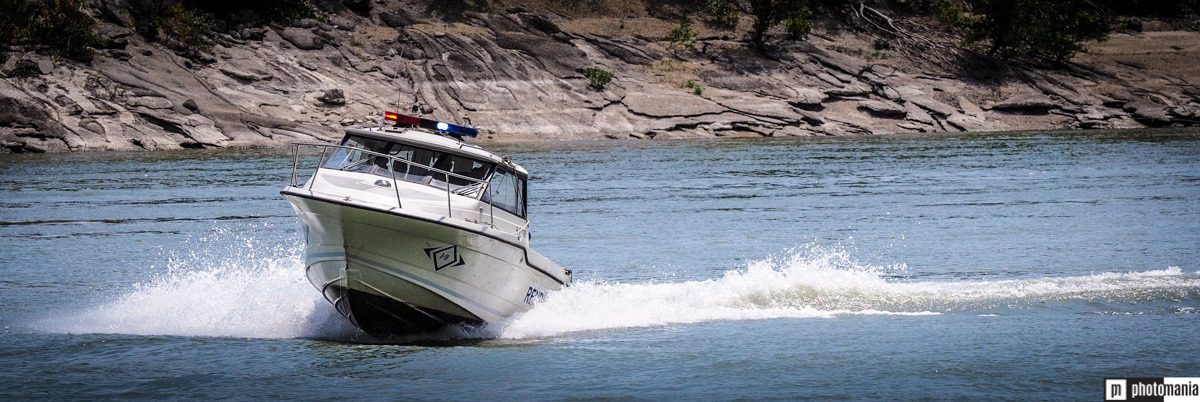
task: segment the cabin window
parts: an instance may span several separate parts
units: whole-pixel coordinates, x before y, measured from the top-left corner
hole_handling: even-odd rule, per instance
[[[498,169],[491,179],[488,193],[490,201],[494,206],[523,218],[526,216],[525,205],[526,180],[510,172],[503,169]]]
[[[455,174],[448,177],[450,190],[465,196],[476,197],[484,181],[492,170],[492,164],[463,156],[440,152],[414,146],[359,136],[347,136],[342,145],[346,148],[340,148],[328,157],[324,168],[373,174],[384,177],[392,177],[393,173],[388,171],[388,163],[390,159],[379,154],[387,155],[413,164],[398,161],[391,163],[395,179],[433,186],[439,188],[446,188],[447,176],[428,167]]]

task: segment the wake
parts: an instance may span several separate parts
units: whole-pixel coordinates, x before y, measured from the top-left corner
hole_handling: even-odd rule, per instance
[[[581,282],[553,294],[529,311],[501,324],[479,330],[458,331],[438,337],[519,339],[549,337],[568,333],[718,321],[793,318],[829,318],[854,315],[930,315],[965,312],[981,315],[1011,314],[1020,310],[1082,303],[1087,311],[1114,305],[1137,309],[1149,305],[1172,305],[1181,312],[1194,312],[1200,304],[1200,273],[1187,273],[1176,267],[1150,271],[1047,278],[979,281],[905,281],[888,274],[904,270],[903,266],[878,267],[857,263],[846,250],[807,245],[780,257],[757,260],[714,279],[666,283],[612,283],[603,281]],[[263,338],[298,338],[367,341],[305,280],[300,246],[268,246],[220,229],[213,235],[199,240],[188,254],[169,258],[167,272],[135,285],[129,292],[75,312],[53,314],[33,326],[46,332]]]

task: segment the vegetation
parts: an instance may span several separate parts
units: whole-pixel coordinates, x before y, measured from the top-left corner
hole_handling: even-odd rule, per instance
[[[594,89],[599,90],[605,89],[609,83],[611,83],[613,76],[612,72],[604,69],[592,67],[584,70],[584,75],[589,81],[589,86]]]
[[[732,29],[736,28],[740,20],[741,14],[737,4],[734,2],[737,0],[706,0],[705,10],[709,17],[712,23]]]
[[[664,39],[669,42],[669,48],[685,48],[691,50],[695,50],[695,44],[698,35],[692,28],[689,20],[686,18],[681,21],[680,25],[671,30],[671,31]]]
[[[93,47],[98,41],[93,31],[96,22],[84,11],[84,2],[80,0],[0,0],[0,47],[6,47],[15,45],[32,47],[59,56],[79,61],[90,62],[94,55]]]
[[[1055,60],[1060,62],[1068,60],[1077,52],[1083,49],[1083,42],[1090,40],[1104,40],[1111,31],[1114,21],[1112,15],[1104,5],[1092,0],[975,0],[970,3],[974,16],[963,23],[967,43],[972,43],[986,40],[989,44],[991,53],[1028,56]]]
[[[812,14],[807,0],[706,0],[705,8],[710,20],[719,25],[735,28],[743,12],[747,13],[753,18],[752,29],[752,41],[757,44],[764,44],[767,32],[774,27],[783,24],[792,38],[797,39],[803,39],[812,30],[811,21]]]
[[[694,80],[687,80],[684,87],[692,90],[693,94],[700,96],[703,94],[703,86],[698,83]]]

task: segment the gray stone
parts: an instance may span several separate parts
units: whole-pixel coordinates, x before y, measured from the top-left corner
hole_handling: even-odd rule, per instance
[[[273,78],[270,74],[249,72],[250,71],[245,71],[231,67],[221,67],[217,69],[224,74],[232,78],[243,81],[256,81],[269,80]]]
[[[791,105],[801,109],[810,110],[820,107],[822,103],[829,97],[823,92],[813,88],[798,88],[795,90],[796,95],[788,101]]]
[[[198,112],[199,108],[196,102],[192,99],[188,99],[183,102],[182,106],[187,109],[193,112]]]
[[[125,103],[132,107],[145,107],[151,109],[168,109],[174,106],[173,102],[166,98],[149,96],[142,96],[138,97],[133,97],[126,99]]]
[[[44,75],[51,74],[54,69],[54,64],[49,58],[44,58],[37,61],[37,66],[40,72]]]
[[[916,105],[930,112],[935,116],[942,117],[947,117],[957,112],[957,109],[949,105],[925,96],[914,96],[906,99],[907,101]]]
[[[1154,127],[1161,127],[1170,125],[1174,120],[1168,113],[1165,107],[1150,101],[1140,99],[1129,103],[1124,106],[1124,110],[1130,113],[1131,117],[1136,121],[1147,126]]]
[[[1046,97],[1035,95],[1027,95],[1025,96],[1015,96],[996,103],[991,106],[991,110],[1008,113],[1029,114],[1048,114],[1050,110],[1062,108],[1060,105]]]
[[[875,117],[895,119],[904,118],[907,112],[903,107],[889,101],[864,100],[858,102],[858,109],[862,110]]]
[[[641,92],[627,94],[623,102],[631,112],[642,115],[656,117],[692,116],[717,113],[727,110],[712,102],[688,93],[678,92],[652,94]]]
[[[281,37],[289,43],[299,49],[306,50],[321,50],[324,46],[324,40],[308,29],[294,27],[290,27],[278,32]]]
[[[340,89],[331,89],[326,91],[317,99],[325,104],[332,105],[344,105],[346,101],[343,91]]]
[[[964,113],[968,115],[980,117],[984,116],[984,111],[979,106],[972,102],[968,99],[960,95],[957,98],[960,108]]]

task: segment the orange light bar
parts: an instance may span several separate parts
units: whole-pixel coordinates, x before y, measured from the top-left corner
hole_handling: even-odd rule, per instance
[[[384,119],[390,121],[398,121],[399,119],[399,114],[394,112],[385,112]]]

